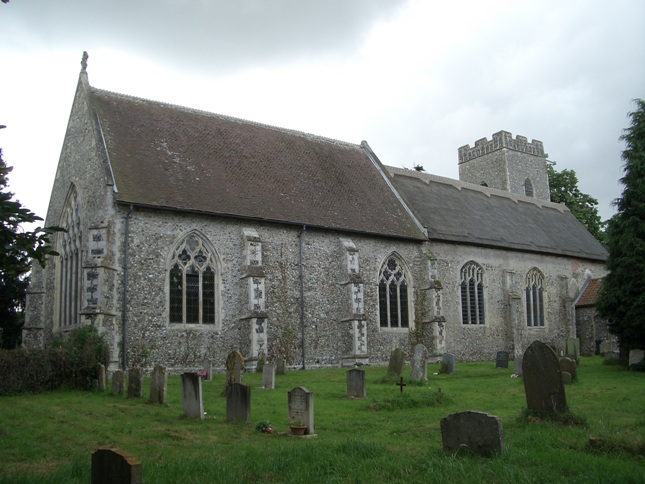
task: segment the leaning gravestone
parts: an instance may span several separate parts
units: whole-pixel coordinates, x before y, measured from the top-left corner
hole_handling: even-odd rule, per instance
[[[442,358],[442,367],[446,374],[454,374],[456,371],[456,356],[451,353],[445,353]]]
[[[123,396],[125,391],[125,383],[124,372],[121,370],[117,370],[112,374],[111,393],[115,395]]]
[[[264,363],[262,371],[263,383],[263,388],[272,390],[275,389],[275,377],[276,369],[274,364],[270,363]]]
[[[131,368],[128,373],[128,385],[127,398],[143,398],[143,381],[144,373],[142,368]]]
[[[645,353],[643,349],[634,349],[630,350],[629,355],[628,366],[636,365],[642,362],[645,357]]]
[[[496,355],[496,368],[508,369],[509,356],[509,353],[505,351],[499,351]]]
[[[416,382],[428,382],[427,371],[427,367],[428,349],[422,344],[418,344],[414,346],[410,371],[410,380]]]
[[[514,373],[517,377],[521,377],[523,376],[522,365],[523,357],[524,356],[520,355],[515,357],[514,364]]]
[[[503,435],[502,422],[500,418],[487,413],[472,411],[466,411],[449,415],[441,420],[442,445],[446,453],[452,454],[465,447],[479,456],[490,456],[503,451]]]
[[[200,376],[198,373],[191,372],[181,374],[182,384],[183,408],[184,415],[188,418],[197,418],[204,419],[204,415],[202,395],[202,381]]]
[[[574,360],[577,364],[580,359],[580,343],[579,339],[575,338],[567,338],[565,344],[565,356]]]
[[[114,449],[98,449],[92,455],[91,480],[91,484],[140,484],[142,481],[142,468],[140,463],[133,456],[126,452],[119,451]]]
[[[404,354],[401,348],[396,348],[391,354],[388,367],[388,376],[397,378],[401,377],[404,365]]]
[[[565,413],[567,409],[565,391],[558,358],[554,350],[543,342],[535,341],[525,351],[522,364],[523,372],[523,379],[528,409],[539,414],[554,414]]]
[[[151,379],[150,386],[150,390],[149,403],[156,404],[165,404],[167,397],[167,377],[166,368],[158,363],[154,368]]]
[[[347,393],[348,397],[353,398],[361,398],[366,397],[365,371],[357,369],[351,369],[346,372],[347,378]]]
[[[567,372],[570,374],[571,380],[577,380],[577,365],[575,361],[571,358],[567,357],[561,357],[559,360],[560,368],[562,372]]]
[[[244,369],[244,358],[242,354],[238,351],[232,351],[228,356],[226,362],[226,367],[227,371],[226,376],[226,385],[227,387],[235,383],[242,383],[242,373]]]
[[[233,383],[227,387],[226,396],[226,421],[236,421],[240,420],[245,421],[250,421],[251,411],[251,390],[250,386],[237,383]]]
[[[288,394],[288,401],[289,421],[292,422],[298,421],[307,427],[305,431],[305,435],[314,435],[314,403],[313,394],[306,387],[294,387]]]

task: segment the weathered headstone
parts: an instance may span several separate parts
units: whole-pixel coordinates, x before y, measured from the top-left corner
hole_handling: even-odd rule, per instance
[[[112,449],[97,449],[92,455],[91,484],[140,484],[142,481],[142,468],[140,463],[129,453]]]
[[[348,397],[355,398],[361,398],[366,397],[366,392],[365,371],[358,369],[351,369],[346,372],[347,378],[347,393]]]
[[[490,456],[504,451],[502,422],[500,418],[487,413],[472,411],[467,411],[449,415],[441,420],[441,428],[443,448],[446,453],[453,454],[462,448],[466,448],[479,456]]]
[[[128,385],[127,398],[143,398],[143,381],[144,373],[142,368],[131,368],[128,373]]]
[[[451,353],[445,353],[442,358],[442,366],[446,374],[454,374],[456,371],[456,356]]]
[[[405,356],[401,348],[396,348],[391,354],[388,367],[388,376],[397,378],[401,377],[404,365],[405,360]]]
[[[167,397],[167,377],[166,368],[158,363],[154,368],[151,379],[150,386],[150,390],[149,403],[156,404],[165,404]]]
[[[311,435],[315,434],[314,427],[314,401],[313,394],[306,387],[294,387],[288,394],[288,401],[289,421],[292,422],[296,421],[300,422],[307,427],[305,431],[305,435]]]
[[[240,420],[245,421],[249,421],[251,416],[251,390],[250,386],[237,383],[233,383],[227,387],[226,394],[226,416],[227,421],[235,421]]]
[[[117,370],[112,374],[111,393],[115,395],[123,396],[125,392],[125,383],[124,372],[121,370]]]
[[[519,377],[523,377],[522,365],[523,357],[524,356],[520,355],[515,357],[514,364],[514,374]]]
[[[505,351],[499,351],[496,355],[496,368],[508,369],[509,356],[509,353]]]
[[[577,380],[577,365],[575,361],[571,358],[567,357],[561,357],[559,360],[561,372],[567,372],[570,374],[571,380]]]
[[[203,379],[206,381],[212,381],[213,365],[213,360],[207,357],[203,359],[202,369],[203,367]]]
[[[272,390],[275,389],[275,377],[276,369],[274,364],[270,363],[264,363],[262,372],[263,384],[263,388]]]
[[[226,362],[226,366],[227,372],[226,377],[227,387],[235,383],[242,383],[243,378],[242,374],[244,370],[244,358],[242,354],[238,351],[232,351],[228,356]]]
[[[105,365],[104,365],[100,363],[97,365],[98,381],[98,390],[101,391],[105,391],[107,387],[107,381],[106,370]]]
[[[579,339],[575,338],[567,338],[565,344],[565,356],[574,360],[577,364],[580,359],[580,343]]]
[[[558,358],[554,350],[543,342],[535,341],[525,351],[522,364],[523,372],[523,378],[528,410],[543,414],[565,413],[567,409],[566,396]]]
[[[256,372],[261,373],[263,372],[264,366],[266,363],[266,355],[262,350],[259,354],[257,359]]]
[[[204,419],[204,415],[202,395],[202,381],[200,376],[198,373],[190,372],[181,374],[182,382],[183,408],[184,415],[189,418],[197,418]]]
[[[630,350],[629,355],[628,366],[636,365],[642,362],[645,357],[645,353],[643,349],[634,349]]]
[[[285,375],[287,371],[287,367],[284,358],[280,357],[279,356],[276,360],[276,374],[281,375]]]
[[[569,372],[565,371],[561,371],[562,378],[563,384],[567,385],[572,383],[572,376]]]
[[[428,349],[422,344],[418,344],[414,346],[410,370],[410,380],[417,382],[428,382],[427,371]]]

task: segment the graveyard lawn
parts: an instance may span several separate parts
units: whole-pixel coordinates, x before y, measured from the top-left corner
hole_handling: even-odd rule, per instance
[[[127,398],[104,393],[61,391],[46,394],[0,397],[0,482],[85,483],[90,481],[92,453],[99,448],[115,448],[132,454],[142,465],[143,482],[469,482],[642,482],[645,478],[645,373],[626,371],[623,367],[602,365],[602,357],[582,357],[576,382],[566,387],[567,402],[577,424],[572,425],[526,417],[526,401],[522,379],[513,377],[514,361],[505,369],[495,368],[495,361],[484,363],[459,363],[455,374],[436,374],[440,365],[428,365],[428,384],[409,382],[409,367],[403,370],[405,385],[402,395],[398,384],[383,383],[386,367],[365,367],[366,398],[348,398],[346,369],[292,371],[275,377],[275,390],[262,390],[262,373],[244,374],[243,383],[251,387],[251,421],[228,423],[226,419],[225,374],[215,374],[212,381],[203,381],[204,420],[183,417],[180,376],[169,376],[166,405],[148,404],[150,378],[145,378],[143,398]],[[488,459],[461,452],[448,457],[442,448],[441,419],[451,414],[471,410],[489,413],[502,419],[505,451]],[[285,438],[283,434],[289,431],[287,392],[300,385],[314,392],[316,439]],[[257,421],[270,421],[275,432],[269,434],[256,431]]]

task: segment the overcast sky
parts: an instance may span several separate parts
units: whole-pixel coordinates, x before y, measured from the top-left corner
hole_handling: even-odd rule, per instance
[[[626,114],[633,108],[632,98],[645,98],[645,1],[639,0],[453,0],[449,1],[337,0],[15,0],[0,4],[0,125],[0,143],[6,163],[13,167],[9,187],[25,206],[44,218],[76,86],[83,51],[89,52],[88,71],[90,83],[94,87],[224,114],[355,143],[366,140],[384,164],[411,168],[419,163],[430,173],[458,179],[457,148],[502,130],[542,141],[557,170],[572,169],[578,173],[580,190],[597,198],[602,218],[612,216],[611,201],[620,195],[622,170],[620,134],[630,124]]]

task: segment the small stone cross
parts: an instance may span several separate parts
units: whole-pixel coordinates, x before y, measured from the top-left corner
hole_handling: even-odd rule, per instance
[[[396,383],[396,385],[400,387],[400,392],[403,393],[403,387],[408,385],[404,383],[403,382],[403,377],[401,377],[399,383]]]

